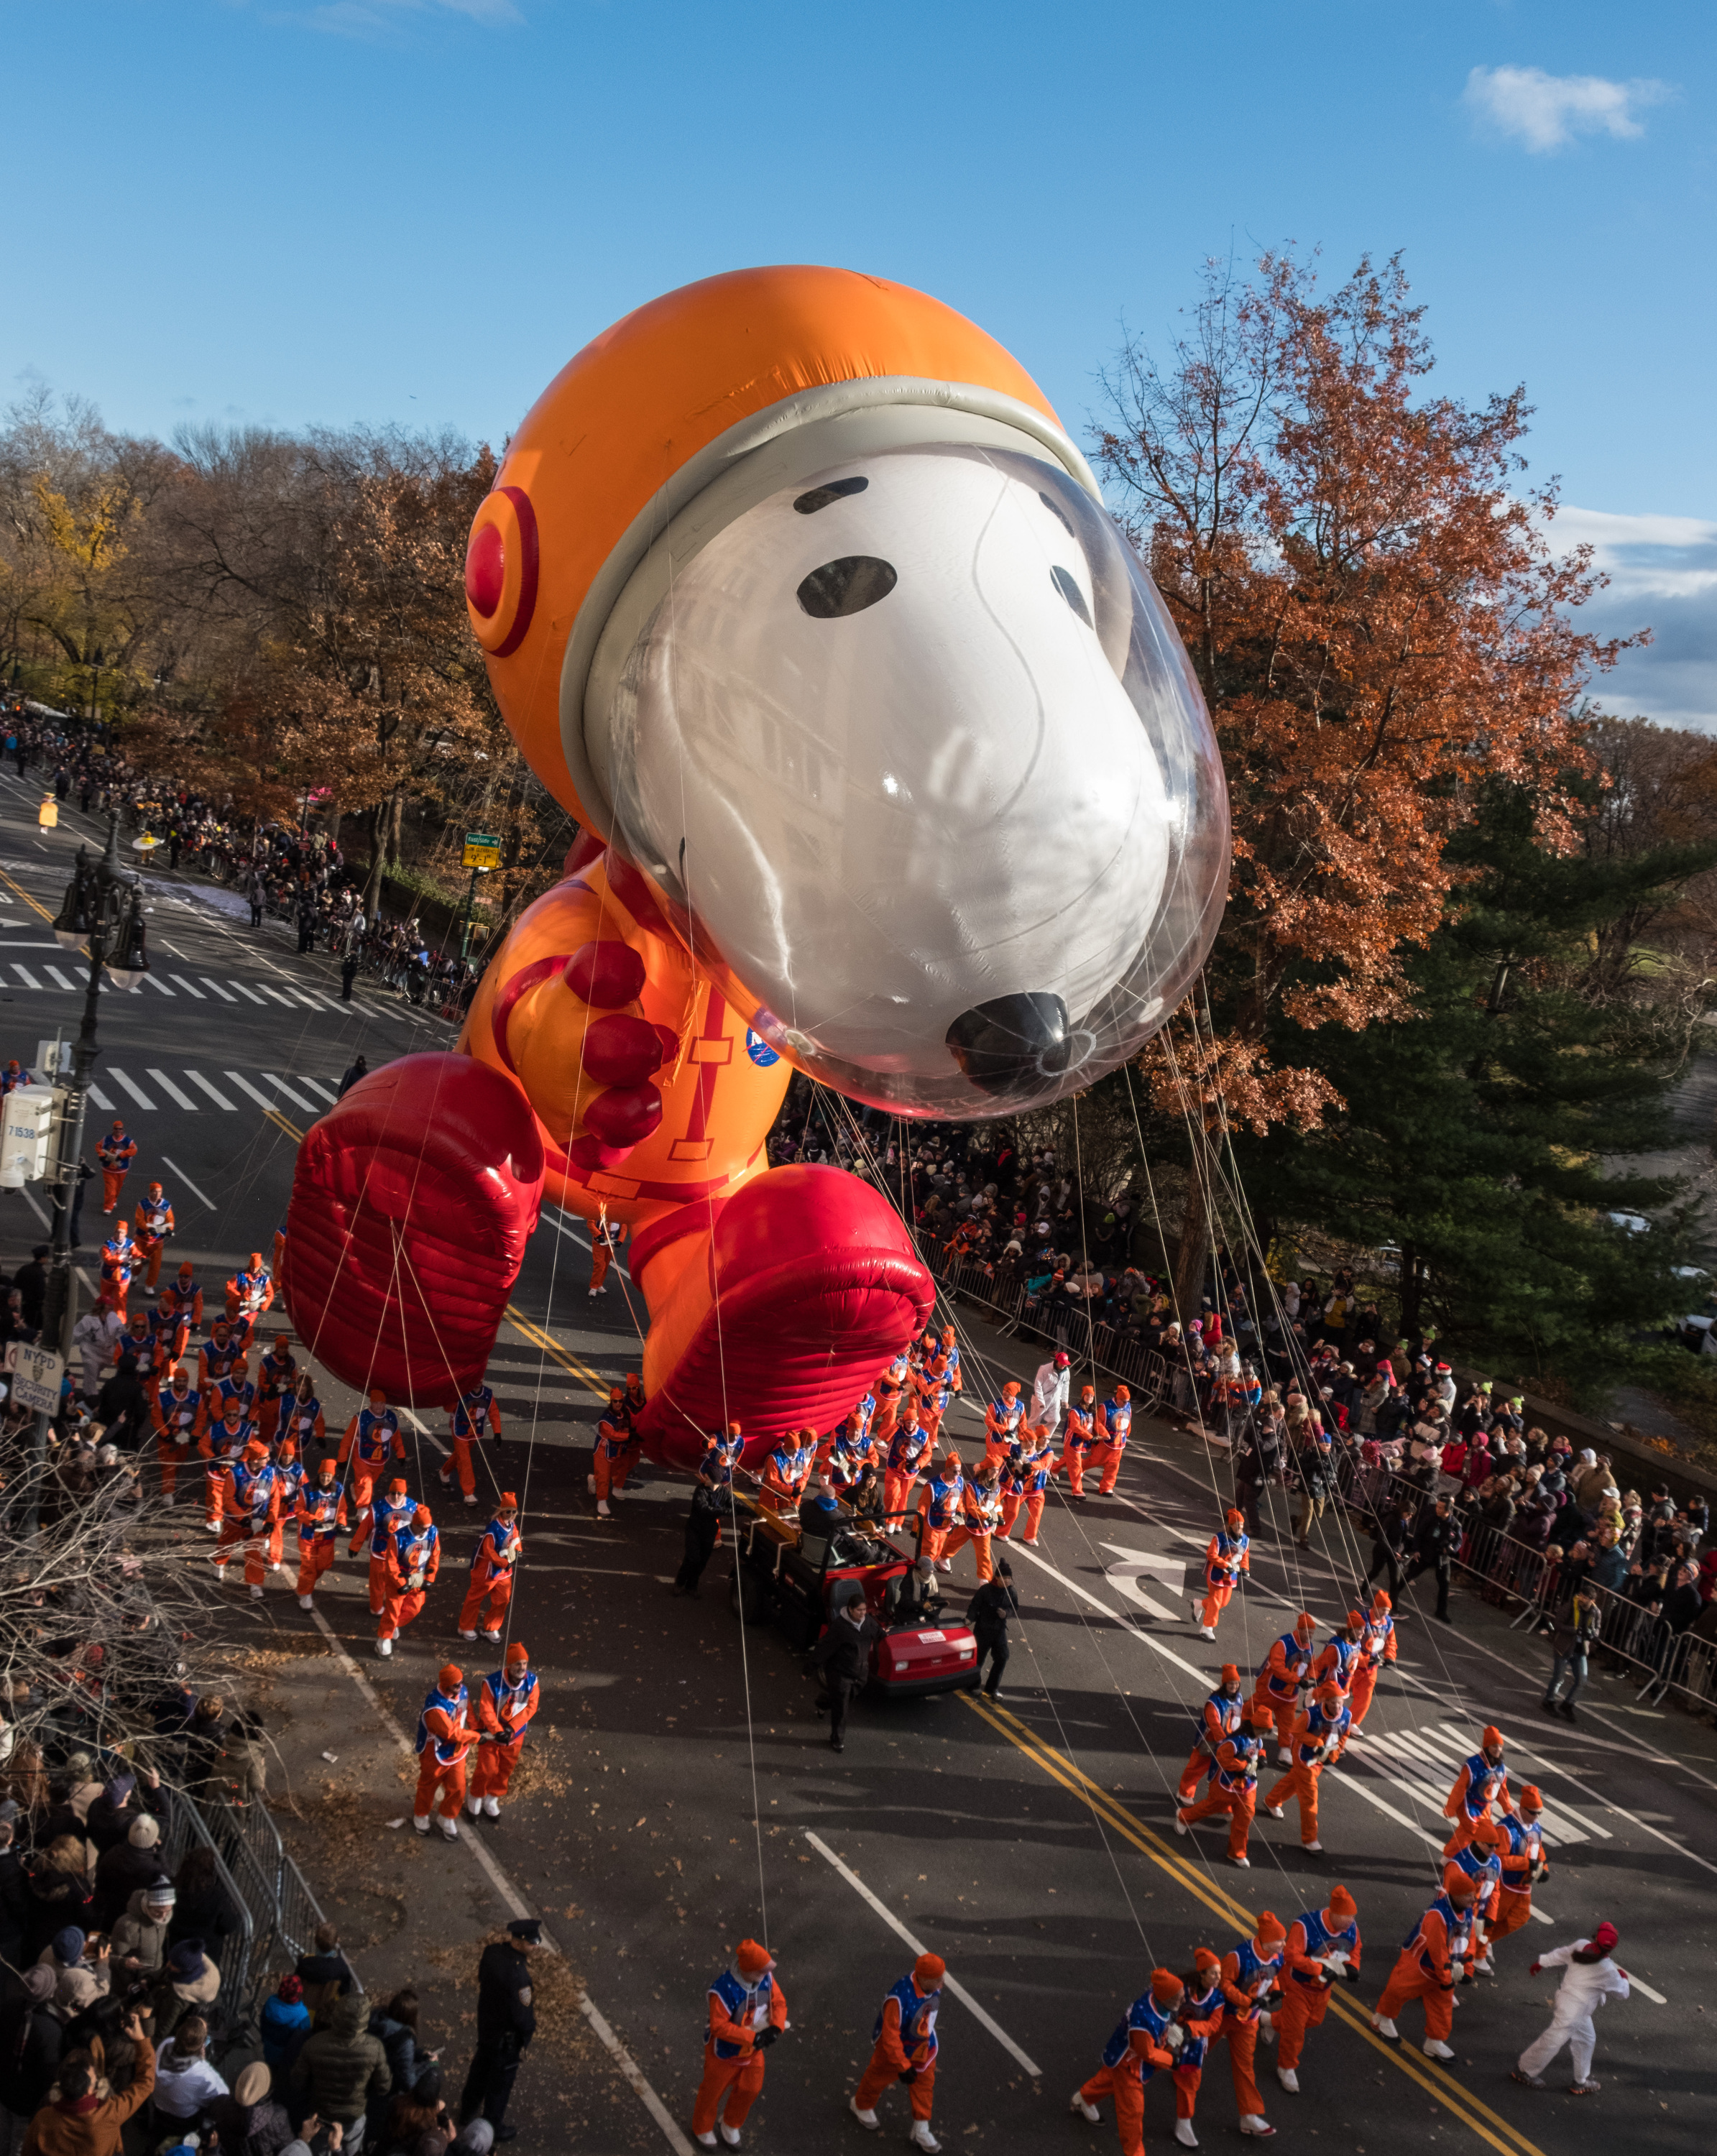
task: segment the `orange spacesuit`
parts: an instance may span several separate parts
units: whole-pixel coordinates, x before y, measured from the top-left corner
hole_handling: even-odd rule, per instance
[[[462,1637],[475,1640],[480,1620],[483,1621],[485,1637],[498,1640],[512,1592],[514,1573],[523,1548],[517,1527],[517,1500],[512,1492],[501,1492],[493,1518],[480,1539],[472,1559],[470,1581],[460,1615],[459,1628]]]

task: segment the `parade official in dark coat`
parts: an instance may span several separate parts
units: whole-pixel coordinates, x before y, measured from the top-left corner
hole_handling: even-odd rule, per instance
[[[522,1918],[508,1924],[508,1939],[486,1946],[479,1962],[476,2048],[460,2102],[461,2126],[480,2112],[493,2128],[496,2143],[513,2139],[518,2129],[505,2123],[505,2115],[520,2063],[537,2027],[529,1957],[542,1945],[540,1920]]]
[[[1000,1686],[1009,1658],[1008,1619],[1020,1611],[1017,1594],[1011,1585],[1011,1568],[1004,1559],[996,1563],[994,1577],[980,1584],[968,1607],[967,1620],[973,1629],[977,1649],[977,1671],[981,1680],[987,1659],[990,1674],[983,1686],[990,1698],[1002,1698]]]

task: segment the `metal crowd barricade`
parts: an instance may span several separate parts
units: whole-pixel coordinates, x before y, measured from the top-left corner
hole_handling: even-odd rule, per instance
[[[1050,1337],[1048,1327],[1040,1322],[1042,1304],[1023,1286],[1010,1288],[998,1283],[989,1266],[933,1248],[922,1252],[926,1264],[949,1299],[979,1305],[997,1318]],[[1128,1384],[1146,1409],[1161,1404],[1169,1394],[1171,1378],[1165,1358],[1102,1322],[1093,1326],[1090,1347],[1091,1359],[1100,1370]]]
[[[1691,1707],[1717,1708],[1717,1646],[1688,1633],[1675,1637],[1648,1610],[1626,1595],[1588,1581],[1582,1591],[1600,1606],[1600,1630],[1591,1649],[1632,1666],[1646,1683],[1663,1681]],[[1546,1626],[1560,1599],[1560,1562],[1475,1515],[1468,1520],[1453,1563],[1476,1581],[1481,1597],[1503,1606],[1519,1602],[1513,1628]],[[1355,1451],[1343,1458],[1339,1484],[1344,1502],[1373,1526],[1390,1503],[1427,1503],[1454,1486],[1441,1477],[1428,1487],[1385,1469],[1365,1469]]]

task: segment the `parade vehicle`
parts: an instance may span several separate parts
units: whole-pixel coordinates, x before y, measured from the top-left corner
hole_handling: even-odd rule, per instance
[[[872,1647],[870,1691],[877,1697],[912,1697],[975,1686],[978,1667],[976,1640],[969,1626],[922,1608],[913,1586],[923,1520],[919,1512],[889,1515],[881,1527],[845,1520],[829,1537],[805,1535],[794,1519],[779,1516],[751,1497],[735,1493],[736,1558],[729,1582],[729,1604],[736,1617],[753,1625],[773,1622],[794,1647],[809,1652],[856,1584],[880,1633]]]

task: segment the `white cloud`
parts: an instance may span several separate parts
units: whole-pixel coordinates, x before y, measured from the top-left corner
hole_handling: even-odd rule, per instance
[[[1473,68],[1463,94],[1463,102],[1502,134],[1519,138],[1532,152],[1548,152],[1565,146],[1577,135],[1604,133],[1618,139],[1637,138],[1644,132],[1637,114],[1672,95],[1669,85],[1646,78],[1621,82],[1586,75],[1554,76],[1536,67]]]
[[[1666,515],[1628,515],[1565,506],[1550,524],[1550,543],[1559,554],[1586,543],[1594,548],[1594,567],[1607,577],[1608,583],[1579,613],[1580,626],[1601,636],[1628,636],[1648,626],[1653,633],[1651,644],[1624,654],[1617,669],[1592,683],[1592,694],[1605,708],[1624,714],[1637,712],[1664,723],[1717,735],[1717,521]]]

